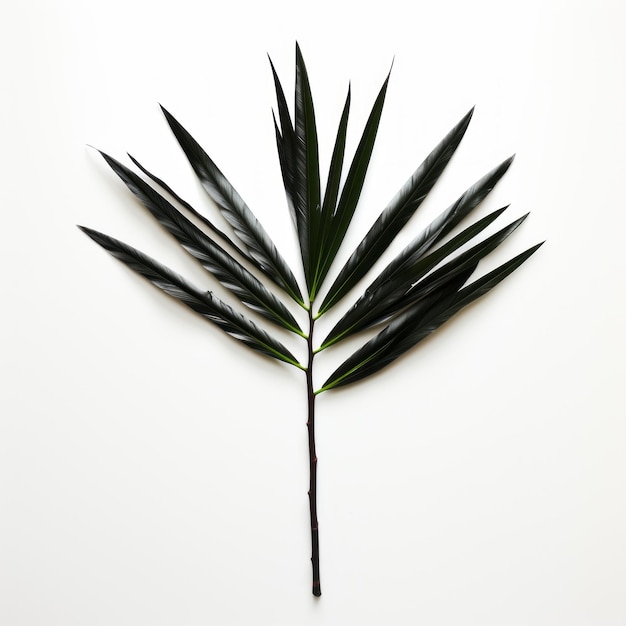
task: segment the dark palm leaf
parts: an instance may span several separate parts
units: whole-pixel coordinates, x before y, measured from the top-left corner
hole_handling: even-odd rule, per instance
[[[473,270],[468,270],[464,275],[456,278],[451,284],[436,290],[401,314],[391,323],[349,357],[336,369],[317,392],[318,393],[355,382],[379,370],[400,356],[405,350],[393,349],[399,344],[410,334],[412,330],[419,329],[434,311],[442,310],[447,306],[451,304],[458,291],[469,277]]]
[[[346,144],[348,120],[351,102],[351,88],[349,87],[345,103],[340,120],[329,169],[328,178],[323,200],[318,248],[315,252],[316,266],[312,271],[313,277],[313,284],[310,291],[310,299],[314,300],[319,286],[324,277],[322,264],[326,261],[327,252],[330,246],[327,242],[332,239],[332,234],[334,230],[331,226],[334,219],[338,200]]]
[[[474,270],[476,264],[459,275],[455,281],[435,290],[425,298],[417,302],[339,366],[327,380],[317,393],[358,381],[378,371],[396,359],[433,332],[460,310],[490,290],[502,280],[516,269],[540,247],[541,243],[527,250],[476,281],[458,291]]]
[[[321,263],[315,278],[315,288],[310,298],[314,299],[326,276],[334,260],[347,231],[358,203],[371,157],[378,129],[390,76],[390,72],[386,78],[375,101],[365,126],[350,167],[335,210],[328,226],[325,232],[324,244],[321,256]],[[346,141],[338,134],[339,149],[343,152],[342,142]],[[346,125],[348,112],[344,108]],[[333,172],[333,177],[338,176],[339,172]],[[342,129],[341,124],[339,134]]]
[[[189,212],[197,218],[215,234],[226,243],[242,257],[251,262],[260,269],[254,262],[254,259],[250,258],[231,238],[218,228],[205,216],[198,211],[189,203],[179,196],[168,184],[148,170],[136,159],[130,153],[128,156],[138,169],[142,172],[171,196]]]
[[[495,168],[469,188],[449,207],[415,238],[397,255],[368,287],[364,293],[329,333],[319,350],[324,349],[343,338],[380,321],[406,304],[394,308],[398,300],[397,296],[406,293],[407,282],[416,282],[436,265],[483,230],[504,211],[506,207],[495,212],[466,229],[451,241],[426,257],[427,252],[475,208],[481,203],[508,169],[514,158],[510,157]],[[388,313],[384,315],[380,314],[380,303],[386,304]]]
[[[122,164],[105,153],[101,152],[106,162],[165,229],[221,283],[242,301],[263,316],[280,326],[304,336],[303,332],[289,311],[264,285],[236,260],[185,217],[173,206],[139,177]]]
[[[395,297],[390,298],[377,313],[369,325],[377,323],[389,317],[402,307],[408,306],[441,285],[445,284],[453,277],[464,272],[466,268],[474,267],[483,258],[494,250],[519,227],[529,214],[526,214],[491,236],[453,259],[438,269],[431,273],[418,283],[414,283],[407,287],[407,291],[396,301]],[[492,214],[486,218],[486,220],[492,218]]]
[[[281,287],[295,300],[304,307],[304,302],[295,277],[278,251],[269,236],[243,200],[203,149],[173,116],[162,107],[166,119],[175,136],[204,188],[221,209],[225,217],[239,238],[249,250],[250,256],[256,260],[265,274]]]
[[[546,242],[541,242],[533,246],[464,288],[460,290],[452,305],[439,315],[437,320],[441,323],[460,310],[488,292],[495,286],[514,271],[542,246]]]
[[[210,292],[202,291],[168,268],[136,249],[107,235],[80,225],[81,230],[115,257],[159,288],[218,326],[225,332],[253,349],[273,358],[286,362],[299,368],[304,369],[288,349],[255,324],[233,309]]]
[[[473,112],[473,108],[462,119],[434,149],[387,206],[360,244],[352,254],[334,282],[320,307],[320,313],[325,312],[340,300],[369,270],[418,208],[438,179],[456,150],[469,124]]]
[[[319,246],[318,242],[321,213],[321,199],[317,132],[312,97],[306,68],[299,46],[296,44],[295,124],[295,155],[296,176],[295,195],[298,232],[305,276],[309,290],[312,282],[311,267],[317,264],[312,255]]]
[[[280,125],[280,130],[274,115],[274,121],[279,159],[289,209],[297,231],[302,217],[296,217],[296,197],[297,174],[295,154],[295,134],[283,89],[271,58],[268,57],[272,71],[276,93]]]
[[[440,241],[449,233],[473,210],[484,200],[511,165],[514,157],[510,157],[488,173],[468,189],[449,207],[441,214],[408,245],[381,273],[370,286],[367,290],[374,291],[406,268],[414,264],[433,246]]]
[[[376,280],[338,322],[324,341],[320,349],[324,349],[344,338],[379,322],[410,304],[423,290],[424,283],[417,282],[446,258],[489,226],[508,207],[505,207],[494,212],[467,228],[445,245],[424,257],[419,257],[410,265],[400,268],[384,281]]]

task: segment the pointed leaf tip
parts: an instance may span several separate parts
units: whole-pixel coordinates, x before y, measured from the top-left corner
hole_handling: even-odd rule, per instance
[[[168,122],[174,119],[170,112],[161,104],[159,102],[159,106],[161,110],[161,111],[165,117]]]

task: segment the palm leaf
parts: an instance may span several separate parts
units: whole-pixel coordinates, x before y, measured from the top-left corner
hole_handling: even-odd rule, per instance
[[[352,219],[362,190],[374,145],[383,108],[391,71],[390,70],[377,96],[365,126],[350,167],[336,208],[325,232],[324,246],[321,255],[322,260],[315,279],[315,289],[311,296],[311,300],[315,297],[325,278],[334,260]]]
[[[394,345],[401,342],[405,336],[409,334],[411,329],[417,329],[428,317],[431,312],[442,309],[451,304],[455,296],[460,288],[471,274],[469,270],[462,276],[458,277],[446,288],[440,288],[409,308],[343,362],[331,375],[317,393],[337,387],[343,386],[361,379],[377,371],[400,356],[404,350],[400,352],[394,349]]]
[[[519,267],[546,242],[540,242],[500,266],[469,285],[460,290],[452,305],[439,315],[438,319],[442,323],[454,314],[488,292],[495,286]]]
[[[221,209],[224,216],[233,228],[235,233],[247,248],[250,254],[259,264],[264,273],[300,304],[305,306],[295,277],[278,251],[269,236],[241,197],[206,153],[180,123],[166,110],[161,107],[170,127],[204,188]]]
[[[283,89],[272,60],[268,56],[272,72],[276,93],[280,125],[280,130],[274,115],[274,122],[280,166],[289,209],[294,225],[298,231],[298,223],[301,218],[296,217],[296,181],[297,171],[295,165],[295,134]]]
[[[78,226],[84,233],[119,260],[163,291],[215,324],[225,332],[249,347],[267,356],[286,362],[299,368],[304,369],[288,349],[255,324],[233,309],[210,292],[202,291],[168,268],[136,249],[107,235],[83,226]]]
[[[341,299],[369,270],[418,208],[445,168],[459,144],[469,124],[473,112],[472,108],[435,148],[409,179],[388,205],[343,267],[322,303],[318,314],[324,313]]]
[[[525,261],[541,246],[543,242],[525,251],[474,282],[457,291],[458,287],[464,283],[472,272],[473,268],[467,270],[457,278],[457,282],[436,290],[428,296],[416,303],[358,350],[339,366],[316,393],[342,386],[358,381],[378,371],[399,357],[433,332],[460,310],[489,291],[516,269]]]
[[[243,258],[254,264],[257,269],[260,269],[251,257],[236,244],[231,238],[218,228],[205,216],[198,211],[189,203],[182,198],[166,183],[146,168],[135,158],[130,153],[128,156],[138,169],[171,196],[189,212],[197,218],[215,234],[233,249]]]
[[[380,322],[406,306],[419,297],[424,284],[419,282],[424,276],[446,258],[489,226],[508,207],[505,207],[494,212],[467,228],[445,245],[424,257],[418,257],[410,266],[405,264],[384,281],[376,280],[344,315],[327,336],[319,350],[324,349],[344,338]]]
[[[233,293],[244,303],[275,324],[304,336],[303,332],[287,308],[255,277],[243,266],[185,217],[172,205],[139,177],[113,157],[101,152],[102,156],[112,169],[166,230],[222,284]]]
[[[493,189],[498,182],[507,171],[513,162],[515,155],[512,155],[489,172],[466,190],[444,213],[440,218],[441,222],[441,229],[433,240],[431,245],[433,245],[442,239],[447,235],[472,211],[482,202]]]
[[[330,164],[328,176],[322,207],[318,243],[318,247],[315,251],[316,266],[313,270],[313,282],[310,292],[310,299],[314,300],[320,283],[323,279],[322,272],[322,265],[327,248],[327,242],[333,231],[331,226],[337,205],[341,180],[347,134],[347,127],[351,101],[351,90],[350,85],[340,120]]]
[[[382,303],[382,307],[372,315],[370,326],[386,319],[401,308],[410,305],[422,298],[440,285],[448,283],[453,277],[462,273],[468,268],[473,267],[483,258],[493,251],[521,225],[528,215],[526,214],[478,244],[451,260],[419,282],[411,284],[405,293],[399,298],[393,297]]]
[[[306,67],[298,44],[296,44],[295,122],[295,148],[294,152],[296,173],[295,198],[296,208],[296,218],[304,271],[309,290],[312,282],[311,265],[316,265],[316,260],[311,258],[312,252],[319,247],[318,242],[321,211],[320,200],[320,185],[318,143],[313,102]]]
[[[407,267],[413,265],[450,232],[472,211],[484,200],[511,165],[514,157],[510,157],[488,173],[470,187],[449,207],[442,213],[426,228],[395,258],[388,265],[367,289],[373,292],[393,278]]]

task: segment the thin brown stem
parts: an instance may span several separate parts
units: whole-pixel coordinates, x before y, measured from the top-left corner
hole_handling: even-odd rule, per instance
[[[306,373],[308,404],[308,418],[307,423],[309,451],[310,482],[308,491],[310,508],[311,535],[312,549],[312,592],[314,596],[321,596],[319,564],[319,534],[317,512],[317,494],[316,481],[317,459],[315,445],[315,395],[313,385],[313,361],[314,357],[313,342],[314,319],[311,305],[309,311],[308,358],[308,365]]]

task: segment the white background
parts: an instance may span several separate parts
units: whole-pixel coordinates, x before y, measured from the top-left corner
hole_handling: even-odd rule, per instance
[[[96,2],[28,0],[3,7],[0,31],[2,219],[2,301],[0,335],[0,622],[4,625],[409,625],[626,625],[626,545],[625,256],[626,88],[623,2],[556,0],[362,4],[339,2],[149,2],[142,0]],[[207,149],[257,214],[291,264],[297,265],[295,242],[281,186],[270,112],[275,100],[266,53],[270,53],[290,93],[295,39],[303,49],[316,102],[322,159],[325,170],[349,79],[354,93],[348,148],[353,151],[369,109],[395,55],[387,102],[362,201],[340,260],[346,257],[399,186],[452,125],[475,103],[475,119],[445,175],[394,246],[395,251],[482,174],[515,151],[516,162],[477,215],[511,202],[508,221],[531,210],[532,215],[483,268],[487,269],[545,238],[548,243],[512,277],[386,371],[354,387],[318,397],[319,506],[323,597],[316,601],[310,593],[304,376],[301,372],[255,355],[147,284],[97,247],[74,227],[79,222],[130,242],[211,289],[211,280],[164,235],[87,143],[124,158],[126,150],[215,217],[159,112],[158,101],[170,109]],[[340,347],[316,360],[318,386],[347,352]],[[304,346],[287,339],[302,358]]]

